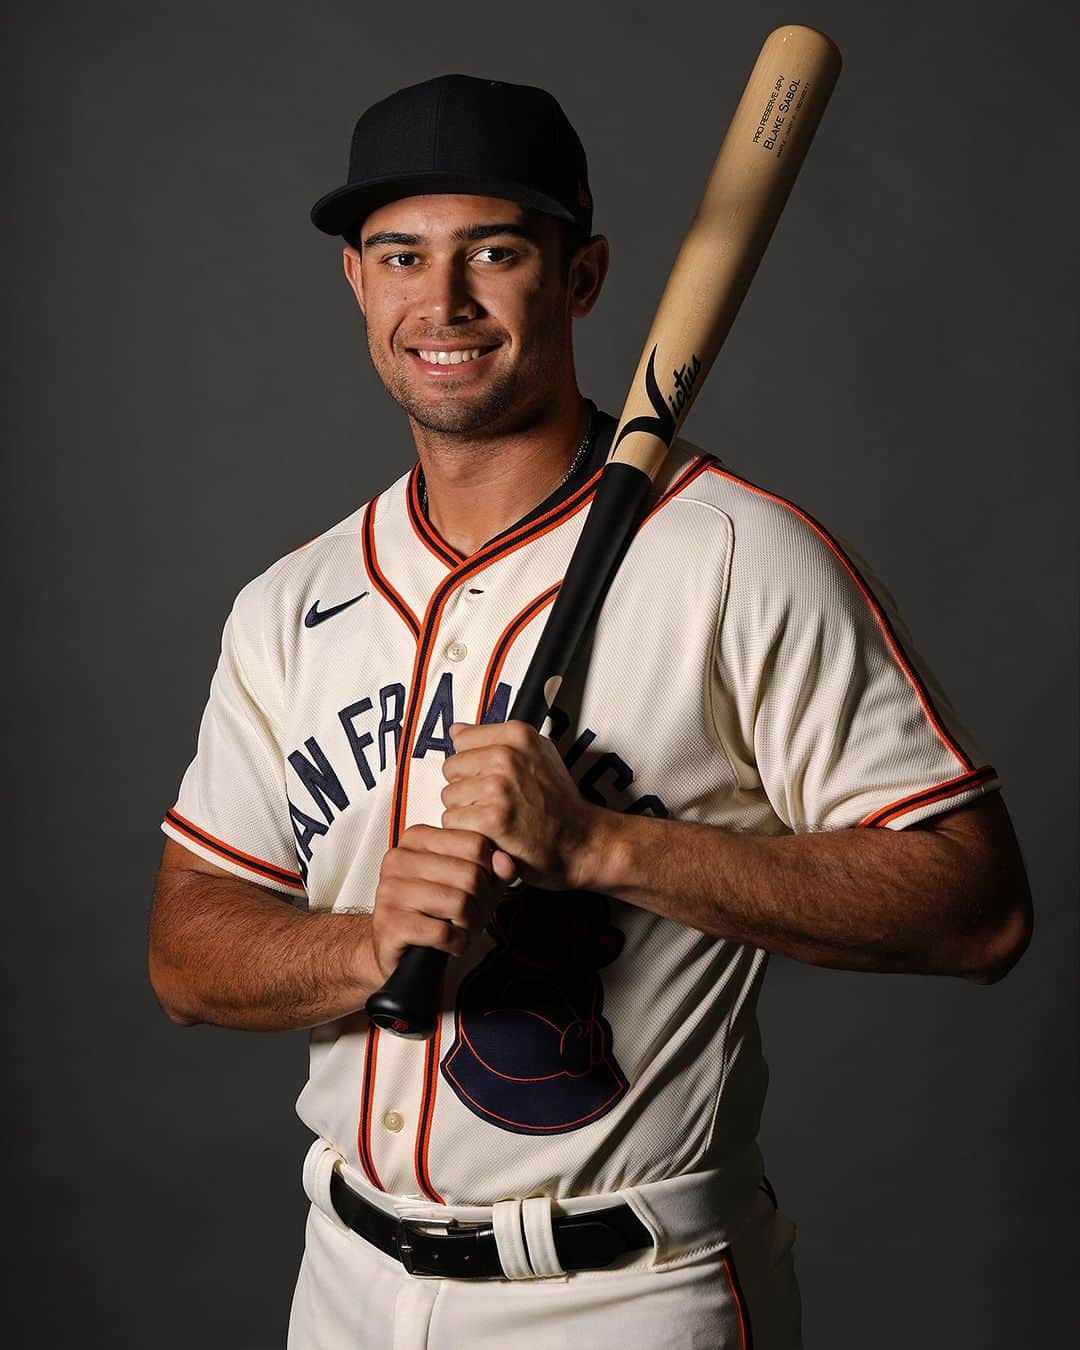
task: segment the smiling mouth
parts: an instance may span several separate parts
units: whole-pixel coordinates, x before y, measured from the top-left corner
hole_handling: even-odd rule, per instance
[[[432,350],[413,348],[409,348],[410,353],[417,357],[426,365],[443,367],[463,365],[476,360],[494,350],[494,346],[487,346],[468,349],[446,350]]]

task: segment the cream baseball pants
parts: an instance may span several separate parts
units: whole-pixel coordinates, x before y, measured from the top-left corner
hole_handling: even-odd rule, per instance
[[[793,1263],[794,1226],[759,1185],[718,1194],[715,1173],[555,1203],[555,1212],[582,1211],[626,1201],[654,1236],[654,1247],[628,1254],[602,1270],[559,1272],[550,1233],[551,1202],[533,1202],[528,1225],[501,1223],[497,1229],[518,1235],[522,1250],[498,1249],[511,1279],[447,1279],[410,1276],[398,1262],[344,1226],[329,1202],[329,1173],[336,1163],[351,1187],[382,1209],[404,1215],[493,1221],[493,1208],[430,1205],[400,1201],[372,1189],[322,1141],[316,1141],[305,1164],[304,1183],[312,1203],[307,1223],[305,1250],[293,1299],[287,1350],[692,1350],[801,1350],[800,1301]],[[719,1219],[715,1205],[738,1195],[742,1201],[726,1220]]]

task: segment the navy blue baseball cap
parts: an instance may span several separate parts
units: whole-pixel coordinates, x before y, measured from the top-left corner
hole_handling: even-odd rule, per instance
[[[402,197],[433,193],[462,193],[503,198],[566,220],[591,235],[592,205],[584,147],[556,99],[544,89],[451,73],[398,91],[370,107],[358,119],[352,136],[346,183],[315,202],[310,219],[322,232],[351,240],[366,217],[377,208]]]

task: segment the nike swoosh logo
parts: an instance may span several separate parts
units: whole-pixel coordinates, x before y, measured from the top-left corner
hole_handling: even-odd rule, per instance
[[[313,628],[324,621],[333,617],[368,595],[367,590],[359,595],[339,604],[324,610],[319,610],[319,601],[315,602],[304,617],[304,625],[308,628]]]

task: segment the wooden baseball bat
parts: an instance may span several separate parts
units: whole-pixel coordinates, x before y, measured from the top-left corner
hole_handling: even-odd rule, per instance
[[[771,32],[764,43],[716,159],[699,206],[680,249],[651,326],[597,489],[565,576],[508,717],[541,727],[577,646],[610,583],[670,447],[731,326],[783,208],[841,68],[841,53],[827,36],[804,26],[788,25]],[[376,1026],[410,1039],[429,1039],[439,1016],[446,954],[434,949],[409,948],[386,984],[367,999],[366,1010]]]

